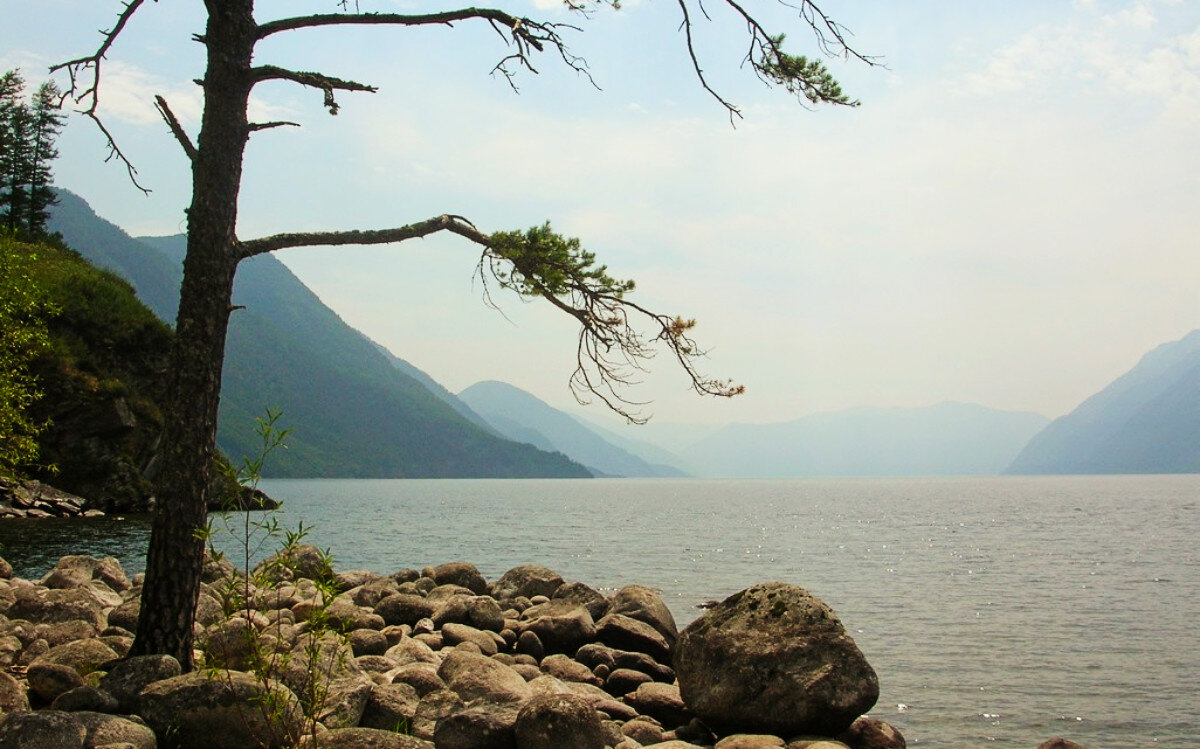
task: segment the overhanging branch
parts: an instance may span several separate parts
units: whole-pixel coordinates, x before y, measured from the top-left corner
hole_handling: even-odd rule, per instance
[[[485,299],[493,306],[488,283],[529,298],[542,298],[580,323],[575,370],[570,379],[571,391],[582,404],[595,397],[634,424],[647,421],[637,410],[645,404],[630,400],[624,394],[658,351],[657,344],[665,347],[683,368],[695,392],[728,398],[743,393],[744,387],[701,375],[696,362],[706,355],[689,335],[696,321],[654,312],[624,298],[634,287],[633,282],[613,278],[577,240],[554,233],[548,224],[525,231],[484,234],[462,216],[445,214],[411,224],[382,230],[284,233],[244,242],[240,245],[242,259],[273,251],[297,247],[393,244],[445,231],[457,234],[482,247],[476,273],[483,283]],[[639,326],[649,326],[651,333],[644,335]]]
[[[465,237],[478,244],[487,244],[488,236],[480,232],[468,221],[460,216],[445,214],[422,221],[389,229],[286,233],[277,234],[241,243],[241,258],[246,258],[283,249],[318,246],[335,246],[393,244],[443,231],[449,231]]]

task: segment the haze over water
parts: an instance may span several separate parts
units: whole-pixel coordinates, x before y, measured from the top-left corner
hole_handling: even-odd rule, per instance
[[[283,525],[313,524],[310,540],[333,551],[338,569],[369,568],[383,573],[459,559],[475,563],[490,581],[521,563],[539,563],[607,592],[634,581],[660,589],[682,627],[701,613],[694,605],[770,579],[804,586],[832,606],[880,676],[882,695],[872,714],[900,726],[910,745],[936,747],[1032,747],[1055,734],[1090,747],[1194,747],[1200,731],[1200,641],[1193,626],[1200,614],[1200,476],[746,481],[652,480],[535,481],[381,480],[267,481],[263,488],[284,501]],[[84,550],[121,555],[130,571],[140,570],[147,529],[140,519],[107,526],[90,541],[73,534],[55,548],[44,537],[67,525],[43,524],[38,538],[0,526],[5,556],[22,575],[40,575],[59,554]]]

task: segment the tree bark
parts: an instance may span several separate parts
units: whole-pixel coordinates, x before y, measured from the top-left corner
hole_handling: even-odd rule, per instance
[[[257,29],[253,16],[253,0],[208,0],[209,19],[204,39],[208,49],[203,118],[193,168],[193,200],[189,210],[187,248],[168,389],[168,410],[164,452],[137,633],[131,655],[162,653],[173,655],[187,672],[193,668],[193,625],[205,545],[199,531],[205,526],[227,326],[231,307],[233,280],[240,255],[235,234],[243,156],[248,136],[247,103],[253,82],[249,74]]]

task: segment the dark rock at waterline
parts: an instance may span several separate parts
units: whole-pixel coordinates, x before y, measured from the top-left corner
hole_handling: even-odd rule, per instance
[[[764,733],[785,736],[809,734],[832,736],[841,733],[875,704],[879,693],[877,676],[833,612],[822,602],[801,588],[781,583],[765,583],[734,594],[687,627],[679,639],[673,659],[683,699],[691,712],[721,733]]]
[[[560,574],[541,566],[529,564],[518,566],[508,571],[490,587],[491,595],[499,601],[503,602],[521,597],[530,598],[539,595],[550,597],[564,581]]]
[[[1055,737],[1041,744],[1037,749],[1087,749],[1081,745],[1061,737]]]
[[[856,749],[906,749],[906,741],[899,731],[886,722],[864,716],[855,720],[848,730],[837,736],[838,740]],[[1062,749],[1071,749],[1069,746]]]

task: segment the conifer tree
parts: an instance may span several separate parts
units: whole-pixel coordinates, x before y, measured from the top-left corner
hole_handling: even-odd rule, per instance
[[[51,162],[58,156],[55,141],[65,119],[60,108],[61,92],[53,82],[46,82],[35,92],[32,105],[24,99],[25,82],[19,72],[15,70],[0,75],[0,225],[12,232],[41,233],[44,229],[49,207],[56,201],[51,187],[52,179]]]
[[[20,227],[19,219],[24,212],[26,191],[23,189],[21,175],[24,171],[29,157],[29,145],[30,111],[24,100],[24,81],[19,72],[14,70],[0,76],[0,224],[12,231]]]
[[[48,208],[57,201],[52,186],[51,162],[59,155],[55,143],[65,119],[60,104],[62,97],[61,92],[55,83],[48,81],[40,86],[34,95],[31,110],[31,144],[25,182],[27,188],[25,228],[32,233],[42,232],[49,217]]]

